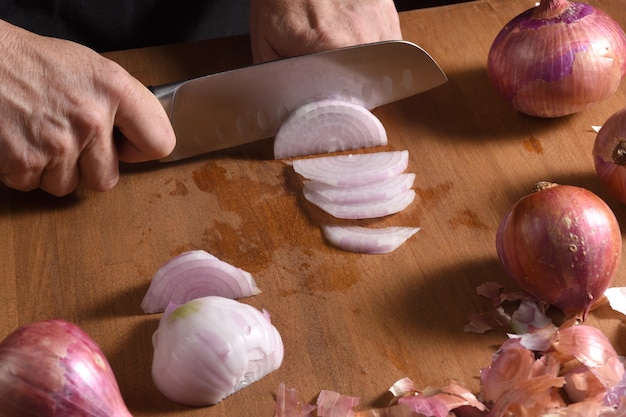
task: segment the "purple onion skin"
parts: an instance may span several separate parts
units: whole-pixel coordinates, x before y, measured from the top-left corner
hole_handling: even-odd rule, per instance
[[[528,115],[542,117],[558,117],[579,112],[607,98],[615,92],[626,74],[626,35],[618,23],[604,12],[589,5],[565,0],[542,0],[539,6],[527,10],[514,18],[499,32],[490,49],[487,64],[489,78],[498,93],[518,111]]]
[[[584,321],[594,302],[600,298],[611,283],[619,265],[621,256],[622,242],[619,225],[612,211],[604,201],[590,191],[580,187],[552,184],[549,188],[541,189],[522,198],[506,213],[499,226],[496,237],[496,249],[504,269],[521,288],[543,302],[554,305],[563,311],[567,317]]]
[[[131,417],[130,413],[127,409],[121,396],[116,380],[107,360],[97,344],[82,330],[72,323],[62,320],[45,320],[20,327],[4,339],[0,344],[0,416],[5,417]]]
[[[621,203],[626,204],[626,108],[622,108],[609,117],[602,126],[595,139],[592,153],[594,161],[594,166],[598,177],[602,183],[613,196],[618,199]]]

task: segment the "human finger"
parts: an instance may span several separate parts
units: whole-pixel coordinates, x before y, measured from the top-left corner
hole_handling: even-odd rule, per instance
[[[119,159],[126,162],[138,162],[162,158],[170,154],[175,145],[175,135],[169,119],[163,107],[156,97],[144,86],[137,80],[129,76],[126,83],[128,88],[121,97],[115,116],[114,123],[124,137],[117,145]]]
[[[80,185],[96,191],[106,191],[114,187],[117,183],[119,179],[119,164],[117,151],[113,137],[113,133],[107,134],[103,133],[102,137],[96,138],[88,143],[83,150],[78,160],[78,169],[80,172]]]

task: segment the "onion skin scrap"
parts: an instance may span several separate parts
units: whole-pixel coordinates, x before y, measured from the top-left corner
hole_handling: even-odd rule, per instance
[[[0,416],[5,417],[24,417],[29,416],[52,417],[132,417],[124,403],[115,378],[107,360],[95,341],[76,325],[63,320],[46,320],[25,325],[15,330],[0,343]]]
[[[618,222],[608,205],[592,192],[580,187],[544,183],[538,183],[538,190],[522,198],[506,213],[497,230],[496,245],[498,256],[506,271],[521,288],[541,301],[559,307],[567,317],[584,321],[590,308],[610,285],[619,265],[622,249],[622,240]]]
[[[596,172],[599,179],[611,194],[621,202],[626,204],[626,108],[623,108],[608,118],[596,136],[592,153]]]
[[[611,96],[617,89],[626,73],[626,35],[618,23],[605,13],[589,5],[565,0],[541,0],[539,6],[527,10],[511,20],[496,37],[489,52],[487,64],[489,77],[497,92],[518,111],[527,115],[543,117],[558,117],[578,112]]]

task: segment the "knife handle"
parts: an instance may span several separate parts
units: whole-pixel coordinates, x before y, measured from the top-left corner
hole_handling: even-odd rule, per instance
[[[156,86],[148,86],[148,88],[156,97],[160,101],[166,112],[169,118],[171,119],[171,111],[173,102],[173,98],[175,93],[182,82],[174,82]]]

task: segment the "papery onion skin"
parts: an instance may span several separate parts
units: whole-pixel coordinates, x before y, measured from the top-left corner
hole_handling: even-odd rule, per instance
[[[203,406],[216,404],[225,398],[277,369],[281,365],[284,354],[282,340],[277,330],[271,323],[267,312],[262,312],[251,306],[231,299],[215,296],[209,296],[192,300],[170,311],[168,306],[153,337],[154,356],[152,366],[153,381],[161,393],[174,402],[192,406]]]
[[[626,204],[626,108],[623,108],[609,117],[598,132],[595,139],[592,153],[593,157],[595,170],[599,179],[611,194],[621,202]]]
[[[51,417],[130,417],[131,415],[124,403],[114,375],[106,358],[94,340],[75,324],[58,319],[30,323],[15,330],[0,343],[0,415],[4,417],[23,417],[28,416]]]
[[[540,189],[522,198],[506,213],[497,230],[496,245],[498,256],[506,271],[520,287],[538,299],[561,309],[568,318],[576,318],[584,321],[594,301],[600,298],[611,283],[620,263],[622,243],[619,225],[609,206],[595,194],[581,187],[541,183]]]
[[[507,23],[495,39],[490,49],[487,64],[489,77],[497,92],[517,110],[528,115],[543,117],[558,117],[579,112],[607,98],[617,90],[626,72],[626,35],[618,23],[605,13],[587,4],[560,0],[541,0],[540,5],[523,12]]]
[[[615,349],[606,335],[599,329],[595,327],[587,325],[575,325],[559,329],[555,336],[552,346],[555,355],[561,363],[566,363],[575,358],[584,366],[588,368],[607,388],[611,388],[621,381],[625,372],[624,367]]]

